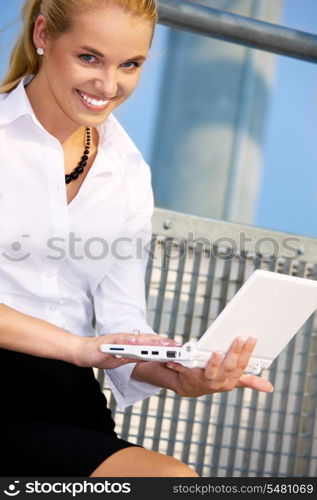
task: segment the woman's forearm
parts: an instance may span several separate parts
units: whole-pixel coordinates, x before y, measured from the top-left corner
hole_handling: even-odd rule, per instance
[[[64,330],[48,322],[20,312],[4,304],[0,304],[0,348],[16,351],[36,356],[57,359],[73,363],[75,362],[75,355],[80,337]]]
[[[127,363],[134,362],[134,360],[125,358],[119,359],[112,355],[104,353],[100,350],[100,346],[104,343],[133,343],[137,342],[156,345],[162,341],[165,345],[166,339],[159,339],[158,335],[150,334],[143,334],[136,336],[129,333],[122,333],[108,334],[107,336],[83,337],[66,331],[44,320],[36,318],[18,311],[4,304],[0,303],[0,348],[11,350],[40,357],[56,359],[68,362],[81,367],[92,367],[108,369],[112,369]]]

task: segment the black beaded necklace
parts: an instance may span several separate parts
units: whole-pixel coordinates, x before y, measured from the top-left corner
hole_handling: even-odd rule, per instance
[[[68,184],[78,178],[79,174],[82,174],[87,163],[89,156],[91,141],[91,132],[90,127],[86,127],[86,143],[84,152],[78,165],[73,171],[71,174],[66,174],[65,177],[65,183]]]

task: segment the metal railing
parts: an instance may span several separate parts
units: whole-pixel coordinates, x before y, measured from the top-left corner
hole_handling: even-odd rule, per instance
[[[159,8],[159,22],[171,27],[236,43],[286,56],[297,58],[312,62],[317,62],[317,37],[316,35],[250,18],[181,0],[161,0],[158,2]]]

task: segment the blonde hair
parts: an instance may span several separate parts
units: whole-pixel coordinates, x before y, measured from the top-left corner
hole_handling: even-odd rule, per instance
[[[107,6],[114,6],[119,8],[134,15],[142,17],[150,21],[153,26],[153,31],[158,18],[156,0],[25,0],[22,10],[22,16],[24,27],[12,51],[6,76],[0,86],[0,93],[4,93],[12,91],[19,83],[22,78],[31,74],[37,74],[40,68],[41,62],[41,58],[37,53],[33,41],[33,33],[35,20],[41,14],[45,16],[47,20],[47,28],[48,34],[51,38],[55,38],[71,29],[72,23],[77,16],[86,11],[102,5]]]

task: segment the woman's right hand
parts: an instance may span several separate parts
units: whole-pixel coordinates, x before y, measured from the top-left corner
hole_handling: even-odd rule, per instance
[[[110,369],[118,367],[128,363],[134,363],[145,362],[143,361],[124,357],[118,358],[110,354],[101,352],[99,347],[103,344],[121,344],[144,345],[150,345],[179,346],[180,344],[175,341],[159,335],[141,333],[137,335],[128,333],[118,333],[114,334],[110,334],[94,337],[78,337],[77,348],[75,354],[74,364],[81,367],[92,367],[106,369]]]

